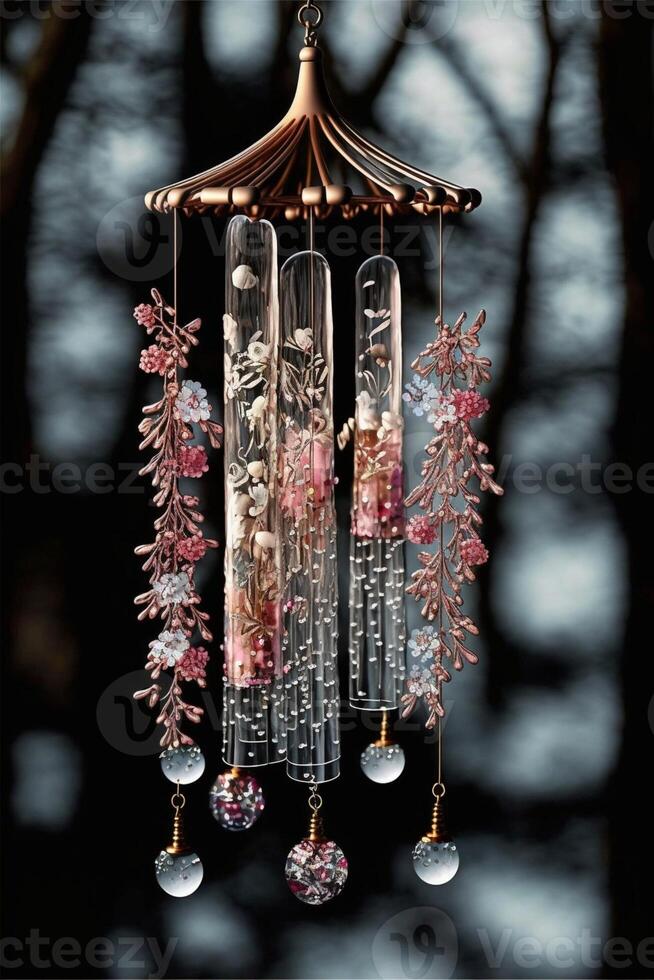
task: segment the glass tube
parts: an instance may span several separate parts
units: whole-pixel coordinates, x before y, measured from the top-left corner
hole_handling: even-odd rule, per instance
[[[277,438],[275,415],[279,335],[276,238],[273,226],[268,221],[254,221],[239,215],[228,224],[226,242],[226,297],[224,321],[225,403],[224,445],[226,530],[223,755],[228,766],[257,766],[284,759],[283,690],[280,631],[281,577],[281,549],[278,531],[278,503],[276,494]]]
[[[351,523],[349,608],[350,704],[361,710],[393,709],[398,706],[405,674],[404,531],[402,448],[403,441],[401,295],[397,264],[389,256],[375,256],[363,263],[356,276],[355,378],[356,400],[354,447],[354,475]]]
[[[332,322],[330,269],[322,255],[309,250],[292,256],[282,267],[280,279],[281,328],[279,407],[279,491],[285,589],[283,647],[288,776],[302,782],[325,782],[339,776],[339,695],[337,653],[337,596],[336,519],[334,501],[334,438],[332,404]]]

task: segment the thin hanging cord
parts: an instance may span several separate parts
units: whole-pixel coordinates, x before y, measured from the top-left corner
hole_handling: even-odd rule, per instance
[[[178,303],[178,267],[177,212],[174,208],[172,211],[173,225],[173,306],[174,310],[173,317],[173,333],[176,334],[178,327],[178,315],[177,311]],[[178,449],[177,426],[172,426],[171,446],[172,450],[171,454],[173,459],[177,459]],[[178,574],[179,568],[179,561],[177,549],[173,550],[173,571]],[[174,380],[176,386],[179,380],[179,372],[177,359],[174,363]]]
[[[380,255],[383,256],[384,254],[384,206],[380,204]]]
[[[309,348],[311,360],[311,385],[312,391],[311,398],[310,419],[309,467],[308,510],[311,514],[309,527],[311,534],[315,525],[315,497],[316,481],[314,473],[315,460],[314,451],[314,441],[315,437],[314,424],[315,417],[314,412],[315,370],[315,321],[314,270],[314,216],[313,207],[310,207],[308,217],[309,273],[309,326],[311,333],[311,343]],[[314,586],[314,568],[315,556],[313,551],[308,557],[309,566],[308,571],[309,605],[307,616],[309,627],[308,638],[310,645],[307,651],[311,659],[311,666],[315,667],[314,631],[315,623],[315,604],[316,598]],[[312,793],[310,799],[314,797],[317,789],[315,777],[312,784]],[[312,749],[315,737],[313,728],[311,734]],[[316,776],[312,768],[312,775]]]
[[[309,296],[309,324],[311,332],[312,342],[311,350],[314,351],[315,339],[314,323],[315,315],[314,274],[314,216],[313,207],[310,206],[308,227],[309,235],[310,269]],[[313,394],[312,397],[312,406],[310,414],[310,430],[311,434],[310,447],[310,487],[315,488],[314,469],[314,427]],[[315,389],[315,360],[312,355],[312,374],[311,381],[312,389]]]
[[[444,304],[444,265],[443,242],[443,214],[442,207],[438,208],[438,237],[439,259],[439,281],[438,302],[440,329],[442,329]],[[437,780],[442,790],[442,743],[443,739],[442,724],[442,719],[439,715],[437,723]],[[444,538],[443,523],[441,520],[439,525],[440,531],[440,557],[441,591],[443,587],[444,561]],[[442,602],[439,607],[439,640],[442,630],[443,621]],[[442,695],[442,679],[439,677],[439,703]]]
[[[444,263],[443,240],[443,214],[442,207],[439,207],[438,212],[439,217],[438,228],[439,250],[439,315],[442,325],[444,302]]]
[[[174,208],[172,212],[173,220],[173,296],[174,318],[174,327],[177,328],[178,322],[178,315],[177,311],[178,301],[178,274],[177,259],[178,253],[177,230],[177,212]]]

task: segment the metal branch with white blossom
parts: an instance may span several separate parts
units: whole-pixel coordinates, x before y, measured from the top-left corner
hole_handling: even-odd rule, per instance
[[[198,342],[195,335],[202,325],[199,318],[182,327],[178,325],[174,309],[166,304],[157,290],[152,289],[154,305],[140,304],[133,313],[137,321],[156,342],[141,352],[140,369],[149,374],[160,374],[163,382],[162,398],[143,409],[144,417],[138,429],[144,437],[139,449],[153,449],[152,459],[140,470],[141,475],[151,474],[156,491],[153,502],[162,512],[154,523],[155,541],[136,547],[136,554],[147,557],[142,569],[150,574],[150,589],[135,598],[135,603],[143,607],[138,620],[162,618],[163,629],[151,644],[146,664],[153,681],[149,688],[135,692],[134,698],[148,701],[150,707],[160,706],[157,722],[165,728],[160,743],[163,748],[194,744],[192,739],[179,729],[182,718],[195,724],[201,720],[203,709],[182,699],[182,681],[195,681],[201,688],[206,685],[207,650],[202,646],[190,644],[196,630],[204,642],[213,639],[194,582],[195,566],[209,548],[218,547],[215,540],[204,537],[200,526],[204,519],[198,508],[199,497],[180,491],[179,478],[199,478],[209,469],[205,447],[189,444],[195,435],[193,426],[197,425],[215,448],[219,448],[222,427],[210,419],[211,407],[199,382],[178,379],[178,369],[187,367],[187,354]],[[165,670],[172,670],[172,682],[165,693],[158,679]]]
[[[452,679],[446,663],[460,671],[466,662],[476,664],[479,658],[468,646],[468,636],[480,632],[472,620],[463,611],[462,585],[476,581],[475,567],[488,561],[488,553],[477,531],[483,520],[479,512],[480,496],[470,485],[474,477],[481,490],[500,495],[504,492],[493,478],[494,467],[485,460],[489,448],[477,438],[470,424],[489,410],[489,401],[478,392],[479,385],[491,381],[489,358],[478,356],[479,333],[487,318],[483,309],[469,328],[464,331],[465,313],[451,327],[436,317],[437,335],[413,361],[414,376],[402,397],[418,417],[426,415],[435,432],[427,444],[421,470],[422,482],[406,497],[406,507],[416,505],[424,512],[407,521],[407,538],[415,544],[429,545],[439,541],[435,552],[424,550],[418,554],[419,567],[413,574],[406,591],[422,604],[421,612],[429,625],[413,631],[408,647],[414,662],[409,671],[406,693],[402,696],[404,718],[412,713],[422,698],[428,710],[427,727],[432,728],[444,714],[442,685]]]

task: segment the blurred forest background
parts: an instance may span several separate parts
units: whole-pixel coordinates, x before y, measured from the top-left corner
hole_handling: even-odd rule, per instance
[[[205,865],[205,884],[195,896],[175,903],[156,888],[152,862],[169,832],[169,800],[143,713],[128,704],[151,634],[135,618],[131,597],[144,587],[133,545],[148,540],[153,513],[143,481],[133,479],[140,405],[151,399],[149,382],[136,368],[142,338],[130,312],[155,284],[171,297],[170,220],[144,217],[143,192],[223,160],[265,132],[284,113],[293,89],[301,36],[294,3],[278,0],[180,2],[2,3],[2,245],[4,664],[4,936],[76,937],[176,939],[168,977],[642,977],[653,968],[635,948],[652,930],[651,758],[654,720],[651,612],[654,590],[653,497],[651,372],[654,324],[652,98],[652,4],[327,0],[323,35],[335,99],[350,118],[406,159],[484,193],[480,209],[446,226],[447,316],[488,309],[485,345],[496,367],[484,437],[500,469],[506,496],[485,502],[485,539],[493,558],[466,603],[481,624],[480,665],[454,680],[445,737],[451,823],[463,856],[454,883],[436,891],[415,879],[408,854],[428,819],[433,748],[416,723],[397,726],[409,763],[400,781],[374,787],[359,772],[358,755],[373,735],[345,713],[343,777],[325,791],[329,828],[350,859],[350,880],[341,897],[321,910],[302,907],[287,891],[282,872],[286,852],[305,831],[306,794],[278,769],[261,775],[269,807],[251,834],[229,836],[214,824],[204,796],[220,766],[216,706],[201,734],[209,772],[188,793],[188,832]],[[207,381],[214,405],[221,406],[222,221],[195,218],[182,226],[180,316],[205,323],[191,374]],[[401,219],[387,230],[404,279],[406,368],[433,329],[436,277],[431,223]],[[351,415],[352,283],[361,254],[338,254],[332,261],[337,352],[336,423]],[[24,952],[6,975],[139,977],[153,972],[152,961],[37,969]],[[215,624],[222,622],[221,554],[205,561],[204,593]],[[517,939],[572,942],[530,966],[514,952]],[[407,420],[407,475],[412,481],[428,430],[415,417]],[[205,508],[220,535],[222,461],[214,455]],[[340,453],[339,505],[346,525],[351,456]],[[600,956],[612,936],[632,942],[635,955]],[[424,920],[435,922],[438,950],[421,945]],[[215,644],[210,688],[220,690],[220,653]],[[579,937],[601,938],[589,961]],[[318,229],[317,247],[324,250],[328,229]]]

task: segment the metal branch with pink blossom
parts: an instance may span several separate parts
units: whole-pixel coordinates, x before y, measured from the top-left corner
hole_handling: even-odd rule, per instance
[[[153,304],[139,304],[133,315],[155,342],[141,352],[140,367],[145,373],[161,375],[163,382],[163,395],[157,402],[144,407],[139,430],[144,437],[139,448],[153,450],[150,460],[140,471],[141,476],[151,474],[155,492],[154,505],[162,510],[154,523],[155,541],[136,547],[136,554],[147,557],[142,568],[149,573],[150,589],[135,598],[135,604],[143,606],[138,620],[162,618],[163,627],[156,640],[152,640],[145,667],[151,674],[153,685],[134,694],[137,700],[145,699],[151,708],[160,705],[157,721],[165,729],[159,743],[165,748],[194,745],[193,739],[181,731],[180,724],[183,718],[192,723],[200,722],[203,709],[182,699],[182,682],[193,682],[205,687],[208,654],[204,646],[190,644],[196,632],[203,642],[210,642],[212,637],[194,580],[196,564],[210,548],[217,548],[217,541],[204,537],[201,527],[204,518],[198,508],[199,497],[181,492],[179,478],[199,479],[209,468],[204,446],[191,444],[196,435],[194,424],[207,436],[213,448],[219,448],[222,427],[210,419],[211,407],[199,382],[179,379],[179,370],[188,367],[187,355],[198,342],[196,335],[202,325],[198,318],[183,327],[177,324],[175,310],[166,304],[157,290],[152,289]],[[166,692],[158,681],[164,671],[172,671],[172,680]]]
[[[489,401],[477,391],[480,384],[490,382],[490,359],[478,355],[479,333],[487,318],[483,309],[469,328],[464,330],[465,312],[452,327],[436,318],[437,334],[411,365],[415,373],[402,398],[418,417],[425,415],[436,431],[427,444],[421,470],[422,481],[406,498],[407,507],[417,505],[424,513],[411,517],[407,524],[407,539],[416,544],[429,545],[439,541],[436,552],[425,550],[418,554],[419,569],[414,572],[406,591],[422,604],[421,612],[429,625],[413,631],[408,646],[412,661],[403,701],[403,717],[411,714],[422,698],[428,710],[427,727],[431,728],[444,713],[442,685],[452,680],[448,665],[460,671],[466,663],[477,664],[478,656],[468,647],[468,637],[480,631],[463,609],[462,585],[476,581],[475,567],[488,561],[488,552],[477,531],[483,520],[478,510],[481,498],[470,482],[478,481],[479,490],[501,495],[504,491],[493,478],[494,467],[485,460],[489,448],[478,439],[470,424],[489,410]]]

